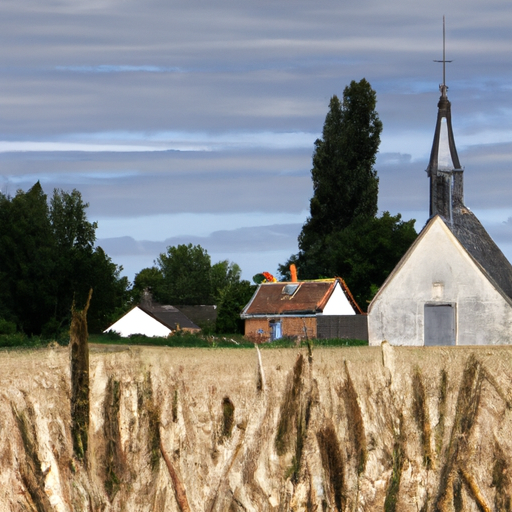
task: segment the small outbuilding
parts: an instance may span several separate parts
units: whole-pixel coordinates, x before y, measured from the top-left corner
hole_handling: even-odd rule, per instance
[[[343,280],[338,278],[320,280],[293,282],[276,282],[260,284],[250,301],[244,309],[240,317],[245,320],[245,335],[256,341],[272,341],[282,337],[307,338],[323,338],[340,337],[362,339],[367,339],[366,315],[362,315],[360,309]]]
[[[118,333],[123,337],[128,337],[135,334],[141,334],[150,337],[167,337],[177,331],[199,332],[200,328],[189,319],[188,317],[175,307],[170,305],[161,305],[155,302],[147,300],[133,308],[127,313],[103,332],[113,331]]]
[[[380,289],[369,306],[368,315],[369,343],[376,346],[385,340],[394,345],[476,345],[512,343],[512,266],[473,213],[463,203],[463,173],[456,150],[452,131],[450,105],[446,92],[447,88],[443,83],[438,108],[438,117],[430,161],[427,170],[430,181],[430,219],[415,241]]]

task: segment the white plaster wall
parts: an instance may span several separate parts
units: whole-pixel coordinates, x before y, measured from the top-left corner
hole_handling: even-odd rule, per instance
[[[123,337],[127,337],[133,334],[143,334],[149,337],[167,337],[172,331],[143,311],[139,307],[135,307],[106,330],[105,332],[110,331],[118,332]]]
[[[379,345],[384,339],[394,345],[424,345],[424,303],[456,303],[456,344],[461,345],[471,345],[512,343],[512,308],[504,297],[495,288],[448,229],[440,217],[432,223],[398,270],[391,277],[375,298],[370,307],[368,317],[369,339],[370,345]]]
[[[342,289],[340,284],[337,281],[332,294],[325,307],[322,314],[325,315],[355,315],[356,313],[353,308]]]

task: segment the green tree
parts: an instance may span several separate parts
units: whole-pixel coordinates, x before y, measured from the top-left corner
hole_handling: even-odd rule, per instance
[[[156,262],[163,276],[163,282],[155,298],[163,303],[176,305],[185,304],[189,305],[212,304],[210,268],[211,260],[206,250],[199,245],[182,245],[168,247],[167,252],[159,255]]]
[[[133,302],[138,303],[145,288],[150,288],[154,299],[162,304],[181,305],[217,305],[218,316],[215,326],[216,332],[224,332],[231,333],[242,332],[243,326],[240,320],[241,311],[250,298],[253,292],[253,286],[247,281],[241,280],[241,269],[236,263],[223,260],[211,265],[211,259],[206,250],[199,245],[185,244],[168,247],[166,253],[160,254],[156,261],[156,266],[143,269],[135,276],[134,285],[132,291]]]
[[[84,203],[79,192],[74,190],[70,193],[55,189],[50,203],[39,182],[26,192],[19,190],[13,198],[0,194],[0,277],[2,284],[0,288],[0,317],[10,322],[15,322],[18,328],[28,334],[52,334],[69,325],[73,300],[78,304],[84,303],[91,287],[95,290],[89,312],[90,330],[94,332],[106,327],[110,318],[125,301],[128,281],[120,276],[121,267],[114,264],[101,248],[94,248],[96,224],[87,220],[86,211],[88,204]]]
[[[95,231],[98,223],[91,223],[87,220],[86,211],[88,204],[83,202],[81,195],[76,189],[69,193],[63,190],[55,189],[50,201],[49,212],[49,219],[52,229],[56,249],[54,257],[58,270],[53,277],[56,292],[54,314],[54,320],[48,327],[61,323],[66,325],[70,320],[70,306],[75,299],[77,304],[83,304],[86,300],[91,287],[95,288],[97,284],[90,281],[93,270]],[[95,289],[93,303],[98,302],[97,294]],[[91,311],[97,310],[93,304]]]
[[[374,167],[379,146],[382,124],[376,111],[376,94],[366,80],[353,81],[344,90],[342,102],[335,96],[331,99],[323,130],[322,138],[315,141],[312,172],[313,194],[310,204],[310,216],[306,221],[299,236],[299,253],[291,256],[285,264],[278,266],[282,277],[289,278],[289,266],[292,262],[297,266],[299,279],[306,279],[339,276],[343,277],[362,308],[365,309],[368,302],[415,238],[414,220],[403,222],[400,215],[392,216],[386,211],[381,217],[376,217],[378,206],[378,177]]]
[[[241,270],[238,264],[224,260],[211,266],[211,295],[217,305],[219,302],[222,291],[232,285],[236,285],[240,282],[241,274]]]
[[[88,250],[92,250],[96,237],[95,232],[98,226],[96,221],[92,223],[87,220],[86,210],[90,204],[83,202],[80,192],[75,189],[70,193],[60,189],[54,189],[50,204],[49,215],[53,230],[59,249],[68,251],[72,249]]]
[[[143,269],[135,275],[131,293],[132,295],[132,302],[136,304],[140,302],[145,289],[149,289],[155,298],[155,300],[158,296],[159,291],[163,284],[163,280],[164,280],[162,271],[155,266]]]
[[[129,282],[126,276],[121,276],[122,266],[115,264],[102,248],[97,246],[84,263],[81,270],[83,273],[81,282],[76,285],[81,285],[80,294],[80,301],[84,296],[87,283],[94,291],[88,312],[88,327],[90,332],[97,333],[102,331],[121,316],[127,309],[129,302]],[[85,303],[77,300],[77,304]]]
[[[1,201],[2,221],[0,228],[0,271],[3,308],[7,310],[6,319],[14,322],[28,334],[40,333],[42,326],[52,317],[55,306],[55,283],[52,278],[56,270],[55,253],[56,247],[48,212],[47,198],[38,182],[27,192],[18,191],[14,198],[3,196]]]
[[[232,282],[220,291],[215,329],[217,333],[227,333],[232,334],[239,333],[244,334],[244,321],[240,318],[240,314],[251,298],[256,288],[257,287],[246,280],[236,282]]]
[[[89,205],[83,201],[80,192],[75,189],[71,192],[55,189],[50,201],[49,216],[57,248],[55,260],[58,264],[58,271],[54,277],[54,281],[57,287],[55,317],[62,325],[66,325],[71,321],[70,308],[71,303],[82,304],[86,302],[90,288],[94,290],[88,312],[88,324],[91,332],[103,331],[128,300],[128,279],[120,276],[122,268],[114,263],[101,247],[95,247],[97,223],[88,221],[86,211]]]
[[[374,167],[380,141],[382,124],[375,109],[376,105],[376,95],[367,80],[363,79],[359,82],[352,81],[344,90],[342,103],[336,96],[332,97],[324,124],[322,138],[315,141],[315,148],[313,159],[312,177],[314,194],[310,202],[310,215],[303,227],[299,239],[300,251],[317,253],[323,250],[326,236],[348,226],[358,217],[371,218],[377,214],[378,178]]]
[[[361,308],[365,310],[368,303],[415,239],[417,235],[414,226],[415,220],[403,221],[400,214],[393,216],[388,212],[384,212],[381,217],[373,217],[368,219],[360,218],[344,229],[333,233],[327,238],[325,255],[326,265],[330,271],[330,276],[342,276]]]

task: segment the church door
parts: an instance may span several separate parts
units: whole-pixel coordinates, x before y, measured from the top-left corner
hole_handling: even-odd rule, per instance
[[[455,316],[455,306],[451,304],[425,304],[424,311],[424,346],[445,345],[455,345],[456,341]]]

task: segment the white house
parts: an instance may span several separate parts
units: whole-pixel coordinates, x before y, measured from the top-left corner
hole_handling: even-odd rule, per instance
[[[117,332],[123,337],[127,337],[134,334],[141,334],[150,337],[166,337],[178,330],[182,330],[192,332],[197,332],[201,329],[175,307],[147,301],[136,306],[103,332],[113,331]]]
[[[377,345],[385,340],[395,345],[466,345],[512,343],[512,266],[471,211],[463,203],[463,170],[460,165],[454,141],[451,123],[451,106],[446,94],[447,88],[443,83],[438,108],[438,117],[430,161],[427,170],[430,181],[430,219],[415,241],[375,296],[368,309],[368,332],[370,345]]]

